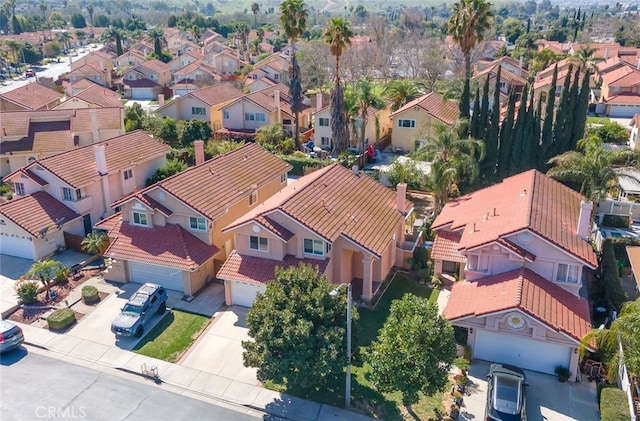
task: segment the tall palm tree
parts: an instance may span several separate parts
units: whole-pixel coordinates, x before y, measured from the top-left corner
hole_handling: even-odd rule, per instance
[[[46,16],[46,12],[48,8],[47,8],[46,4],[42,3],[39,6],[39,8],[43,16],[43,21],[45,21],[47,20]]]
[[[102,38],[107,41],[114,41],[116,45],[116,52],[117,56],[121,56],[123,54],[122,39],[122,34],[118,28],[111,26],[102,33]]]
[[[70,42],[73,37],[72,36],[72,35],[65,31],[64,32],[60,32],[56,34],[56,37],[57,41],[61,43],[64,47],[67,51],[70,47]]]
[[[294,138],[297,150],[300,148],[299,132],[299,113],[302,109],[302,91],[300,79],[300,69],[296,57],[296,50],[295,46],[296,40],[303,35],[307,28],[308,11],[303,0],[285,0],[280,7],[280,22],[289,41],[291,61],[289,71],[289,92],[291,99],[291,108],[294,115]]]
[[[340,79],[339,68],[340,59],[345,49],[351,45],[351,39],[353,35],[349,22],[341,17],[331,19],[323,34],[324,42],[329,45],[331,54],[336,58],[335,76],[331,99],[331,125],[334,149],[338,154],[342,152],[346,149],[346,124],[344,116],[344,94]]]
[[[24,43],[12,39],[8,39],[4,42],[11,51],[14,65],[16,69],[17,69],[20,62],[19,56],[22,51],[24,47]]]
[[[483,41],[485,33],[491,28],[493,21],[493,14],[491,10],[492,4],[481,0],[460,0],[452,6],[452,15],[448,22],[448,32],[459,46],[464,56],[465,72],[465,86],[460,104],[460,115],[463,119],[469,117],[470,80],[471,76],[471,53],[476,44]]]
[[[593,75],[596,71],[596,63],[605,59],[603,58],[595,57],[595,53],[597,52],[597,48],[593,48],[588,45],[577,50],[575,54],[568,59],[577,63],[581,69],[587,69]]]
[[[433,135],[428,135],[426,144],[413,153],[416,159],[431,162],[431,174],[428,182],[434,191],[434,205],[436,212],[439,212],[447,201],[454,186],[462,181],[473,181],[478,177],[480,169],[479,163],[485,156],[484,142],[470,137],[461,137],[460,133],[468,131],[463,127],[468,124],[468,120],[460,119],[450,125],[439,123],[433,124]]]
[[[396,79],[398,80],[393,80],[388,83],[385,88],[384,93],[387,98],[392,101],[391,111],[396,111],[415,99],[419,98],[422,94],[422,87],[420,83],[409,79]]]
[[[34,262],[27,273],[27,275],[32,276],[38,277],[47,290],[47,297],[49,297],[50,287],[50,282],[62,265],[59,261],[48,259]]]
[[[360,167],[364,166],[365,156],[365,143],[366,125],[367,125],[370,108],[379,110],[384,108],[387,105],[385,101],[376,89],[369,77],[363,77],[356,82],[355,89],[356,97],[360,114],[360,134],[358,139],[359,143],[360,159]]]
[[[254,16],[254,28],[257,28],[257,14],[258,14],[260,10],[260,6],[258,3],[254,2],[255,3],[252,3],[250,7],[252,12]]]
[[[149,39],[152,40],[154,47],[154,53],[159,60],[162,56],[162,46],[163,42],[166,42],[163,31],[158,28],[154,28],[148,32]]]
[[[92,4],[88,4],[86,7],[87,12],[89,16],[90,24],[93,28],[94,24],[94,18],[93,20],[94,14],[94,7]]]
[[[247,23],[242,21],[238,21],[233,24],[236,31],[236,35],[240,41],[240,49],[242,52],[246,52],[248,48],[248,41],[249,27]]]

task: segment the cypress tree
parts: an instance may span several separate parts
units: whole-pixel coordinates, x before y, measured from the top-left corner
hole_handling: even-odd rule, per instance
[[[554,68],[551,85],[547,98],[541,136],[541,162],[539,162],[539,170],[545,168],[547,160],[552,156],[553,144],[553,128],[555,99],[555,94],[557,87],[557,82],[558,70],[557,65]]]
[[[469,120],[470,114],[470,79],[465,78],[463,90],[461,98],[460,97],[459,108],[460,118]]]
[[[512,88],[510,91],[506,118],[502,122],[500,133],[500,141],[498,159],[498,175],[502,178],[506,177],[510,172],[510,163],[512,147],[511,143],[512,139],[513,126],[515,110],[515,92]]]
[[[487,132],[488,128],[489,110],[489,77],[488,75],[484,82],[483,88],[481,108],[481,112],[479,116],[478,125],[478,130],[477,139],[486,139]]]
[[[498,150],[500,123],[500,94],[501,72],[501,66],[499,66],[497,72],[490,118],[489,125],[485,142],[485,146],[486,152],[484,161],[481,164],[484,177],[491,181],[495,180],[495,174],[498,156]]]
[[[519,173],[522,167],[524,149],[524,132],[526,120],[528,95],[529,88],[528,84],[526,84],[522,94],[519,107],[512,134],[512,144],[510,168],[510,174]]]
[[[477,139],[479,130],[479,120],[481,111],[480,108],[480,96],[479,87],[476,87],[476,93],[474,101],[473,112],[470,123],[471,129],[471,136]]]
[[[586,69],[582,84],[575,109],[571,140],[572,140],[571,149],[575,149],[578,140],[582,139],[584,136],[585,129],[588,111],[589,93],[589,85],[590,71]]]
[[[535,168],[537,164],[537,154],[539,139],[535,137],[535,131],[536,117],[534,113],[534,96],[532,92],[530,97],[525,118],[525,123],[523,133],[523,152],[521,160],[521,165],[520,169],[521,171]]]
[[[560,154],[564,147],[564,141],[563,137],[565,124],[567,123],[566,118],[568,109],[570,105],[568,102],[569,98],[570,84],[571,78],[572,66],[570,63],[563,85],[563,87],[556,112],[553,131],[553,138],[552,157]]]
[[[536,168],[542,171],[545,169],[544,155],[544,151],[542,147],[542,142],[541,138],[542,130],[541,132],[542,106],[542,101],[538,100],[536,110],[534,115],[533,130],[532,149],[531,164],[532,168]]]
[[[580,68],[578,67],[574,75],[573,82],[571,85],[569,93],[567,113],[565,119],[566,123],[563,128],[563,148],[559,154],[575,149],[573,141],[573,130],[576,107],[578,106],[579,84]]]

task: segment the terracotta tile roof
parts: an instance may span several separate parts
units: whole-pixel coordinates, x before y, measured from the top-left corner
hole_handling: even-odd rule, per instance
[[[43,108],[48,104],[61,98],[62,94],[44,86],[34,82],[4,93],[0,94],[0,98],[14,103],[28,110],[37,110]]]
[[[188,75],[195,71],[199,70],[206,73],[220,77],[215,71],[215,68],[202,60],[198,60],[189,64],[188,64],[174,72],[174,76],[177,75]]]
[[[581,201],[583,196],[554,180],[535,170],[530,170],[505,179],[500,183],[477,191],[448,202],[433,224],[433,229],[464,230],[459,245],[460,250],[470,249],[490,242],[523,229],[530,229],[548,241],[569,252],[592,268],[597,267],[597,259],[590,245],[576,234]]]
[[[640,84],[640,71],[630,66],[624,66],[617,69],[607,73],[602,76],[603,83],[605,83],[609,86],[615,86],[628,87],[635,86]]]
[[[222,83],[216,85],[200,89],[199,89],[188,94],[211,106],[225,102],[240,97],[245,94],[231,83]]]
[[[628,66],[630,64],[620,59],[617,55],[606,60],[596,63],[596,68],[599,74],[603,74],[620,67]]]
[[[101,86],[89,79],[81,79],[76,82],[71,84],[70,83],[71,88],[75,90],[76,89],[84,89],[88,88],[92,86]]]
[[[52,231],[58,229],[58,224],[65,224],[81,217],[75,212],[66,206],[60,201],[43,191],[39,191],[32,194],[12,200],[0,205],[0,213],[3,217],[12,221],[34,237],[39,236],[42,230]]]
[[[377,256],[381,256],[395,232],[399,223],[406,217],[398,211],[396,201],[396,192],[389,189],[367,176],[361,174],[357,175],[338,164],[333,164],[303,177],[288,186],[255,208],[226,227],[224,232],[259,217],[269,217],[270,212],[279,211],[313,231],[331,243],[341,237],[361,246]],[[414,205],[406,200],[405,208],[410,211]]]
[[[77,98],[88,103],[102,107],[124,108],[124,105],[121,101],[122,96],[115,92],[96,84],[92,84],[92,85],[67,100],[68,101]]]
[[[170,70],[170,68],[169,64],[163,62],[157,59],[151,59],[153,60],[148,60],[138,65],[137,67],[143,67],[155,73],[161,73],[165,71]]]
[[[461,237],[461,233],[444,230],[442,230],[437,232],[430,255],[431,259],[438,260],[451,261],[455,262],[466,263],[466,257],[458,251],[458,243]]]
[[[611,105],[640,105],[640,94],[627,93],[623,93],[618,95],[612,96],[605,100],[605,103]]]
[[[626,251],[629,258],[634,277],[637,285],[637,288],[640,289],[640,247],[636,246],[627,246]]]
[[[247,143],[241,147],[225,154],[217,156],[200,165],[192,167],[182,172],[161,181],[141,191],[143,194],[152,189],[162,189],[210,219],[214,220],[226,212],[229,207],[241,200],[248,198],[252,190],[252,186],[259,188],[292,169],[289,164],[254,143]],[[112,207],[130,200],[134,197],[129,196],[112,204]]]
[[[78,144],[78,140],[71,131],[71,122],[68,120],[60,121],[38,122],[32,122],[26,121],[25,129],[28,131],[21,139],[12,141],[4,141],[0,143],[0,153],[5,154],[13,152],[26,152],[30,151],[49,155],[71,149]],[[4,117],[15,113],[2,113],[0,116]]]
[[[444,317],[451,321],[468,317],[479,317],[511,309],[518,309],[559,332],[565,333],[578,342],[591,330],[588,300],[576,296],[531,271],[527,269],[519,269],[485,278],[472,282],[462,282],[454,284],[450,297],[444,312]]]
[[[255,217],[255,221],[277,236],[285,241],[287,241],[292,238],[294,234],[286,228],[268,216],[259,215]]]
[[[66,74],[67,77],[74,76],[82,76],[101,75],[105,75],[108,71],[107,69],[103,69],[96,63],[88,63],[77,68]]]
[[[398,110],[391,114],[390,118],[393,118],[399,114],[415,106],[419,107],[435,118],[447,124],[451,124],[459,118],[459,110],[458,106],[455,102],[444,99],[437,92],[432,92],[408,103]]]
[[[95,225],[99,228],[109,227],[108,234],[112,242],[105,253],[107,257],[164,266],[189,271],[194,271],[209,260],[220,251],[217,247],[208,245],[180,226],[171,224],[149,228],[136,226],[123,222],[119,213],[111,217],[107,223]]]
[[[633,126],[638,127],[640,128],[640,113],[636,114],[635,114],[630,123],[630,126],[635,127]]]
[[[527,82],[527,80],[504,69],[501,69],[501,81],[509,81],[511,84],[524,86]],[[493,76],[497,75],[498,67],[501,65],[498,63],[488,67],[474,75],[472,78],[474,80],[484,81],[486,76],[489,75]],[[525,69],[522,71],[526,73]]]
[[[47,169],[72,187],[79,188],[85,186],[100,177],[96,169],[94,145],[104,145],[108,172],[115,172],[124,170],[138,163],[142,163],[169,153],[170,147],[153,138],[141,130],[137,130],[105,141],[77,148],[42,159],[34,161],[25,167],[29,168],[38,165]]]
[[[285,269],[294,266],[296,266],[300,263],[310,264],[318,268],[319,273],[324,273],[329,263],[330,259],[321,260],[313,259],[300,259],[287,254],[283,260],[273,260],[238,254],[235,250],[227,259],[216,276],[220,279],[241,281],[256,284],[262,284],[274,280],[275,276],[275,269],[278,267]]]

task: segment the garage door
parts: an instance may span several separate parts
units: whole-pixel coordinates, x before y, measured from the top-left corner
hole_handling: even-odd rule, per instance
[[[135,100],[153,100],[155,97],[153,88],[133,88],[135,89],[131,89],[131,98]]]
[[[549,374],[553,374],[556,366],[561,365],[569,368],[570,354],[570,347],[522,338],[481,330],[477,330],[473,352],[474,358],[497,362],[512,364],[522,368]]]
[[[130,274],[132,282],[140,283],[151,282],[163,286],[168,289],[184,292],[183,276],[183,272],[178,269],[136,262],[130,262]]]
[[[231,289],[231,294],[232,304],[246,307],[250,307],[255,299],[258,292],[264,292],[267,288],[263,285],[259,285],[234,281],[230,281]]]
[[[26,238],[13,237],[4,235],[0,237],[0,254],[30,259],[33,259],[33,250],[32,246],[33,242]]]

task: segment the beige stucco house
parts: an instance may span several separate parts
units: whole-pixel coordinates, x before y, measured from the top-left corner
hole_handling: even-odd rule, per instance
[[[222,83],[216,85],[189,92],[185,95],[174,99],[170,102],[158,108],[156,112],[163,117],[170,117],[176,119],[188,120],[195,119],[206,121],[212,124],[213,119],[220,119],[215,117],[211,111],[241,97],[245,94],[230,83]]]

